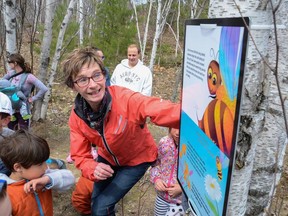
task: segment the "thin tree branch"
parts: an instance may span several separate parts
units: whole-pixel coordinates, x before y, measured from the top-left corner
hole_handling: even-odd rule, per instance
[[[177,41],[177,37],[173,29],[169,23],[167,22],[166,21],[166,26],[167,24],[172,33],[177,43],[177,49],[178,47],[183,55],[183,50],[180,45],[178,39]]]
[[[274,73],[275,69],[272,68],[262,54],[258,48],[254,39],[252,35],[249,27],[246,22],[239,6],[236,2],[235,0],[233,0],[233,1],[237,8],[241,16],[241,18],[242,18],[246,28],[247,28],[248,32],[249,35],[254,45],[257,52],[260,56],[265,65]]]
[[[286,132],[286,137],[288,137],[288,126],[286,114],[285,101],[283,98],[282,92],[281,91],[279,79],[278,75],[278,71],[279,67],[278,68],[279,60],[279,45],[278,38],[276,18],[276,14],[282,1],[283,0],[280,0],[276,7],[273,10],[273,5],[272,0],[270,0],[270,4],[271,4],[273,18],[274,32],[275,41],[276,51],[276,62],[274,74],[276,81],[277,90],[278,92],[281,104],[281,109],[282,107],[284,121]]]

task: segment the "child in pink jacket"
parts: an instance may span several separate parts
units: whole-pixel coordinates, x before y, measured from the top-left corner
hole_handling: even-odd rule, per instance
[[[181,205],[181,197],[182,191],[180,186],[177,181],[177,169],[178,155],[179,133],[179,129],[170,128],[168,136],[161,138],[158,148],[158,158],[155,166],[151,168],[150,175],[150,181],[154,184],[157,194],[154,211],[155,216],[178,215],[184,215],[184,211]]]

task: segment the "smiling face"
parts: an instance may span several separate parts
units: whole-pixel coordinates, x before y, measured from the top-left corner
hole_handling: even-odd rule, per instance
[[[212,60],[209,65],[208,68],[207,72],[207,76],[208,88],[211,95],[215,95],[217,91],[217,90],[221,84],[222,80],[221,81],[221,76],[218,62],[217,62],[214,60]]]
[[[128,64],[130,67],[134,67],[138,62],[139,57],[138,48],[136,47],[129,47],[127,53],[128,60]]]
[[[105,93],[105,78],[104,78],[100,81],[95,82],[93,79],[90,79],[88,85],[84,87],[79,87],[75,82],[73,88],[73,89],[81,95],[89,104],[94,111],[97,111],[100,105]],[[98,63],[94,62],[92,62],[89,64],[87,63],[83,65],[76,77],[73,80],[75,81],[81,79],[79,78],[87,77],[91,77],[98,73],[103,73]]]

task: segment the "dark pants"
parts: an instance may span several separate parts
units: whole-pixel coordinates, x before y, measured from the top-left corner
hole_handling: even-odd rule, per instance
[[[2,160],[0,158],[0,173],[4,174],[8,176],[10,176],[11,172],[9,169],[8,171],[8,169],[4,164]]]
[[[115,206],[120,199],[124,197],[127,192],[140,180],[145,173],[148,168],[153,164],[148,162],[144,163],[134,166],[112,167],[114,171],[114,175],[110,178],[106,180],[95,182],[92,195],[92,216],[115,216]],[[98,155],[98,162],[100,162],[111,165],[104,159]]]
[[[19,112],[17,112],[13,114],[15,116],[16,120],[14,121],[10,121],[8,125],[8,129],[9,128],[13,130],[24,129],[29,129],[30,123],[30,119],[26,120],[24,120]]]

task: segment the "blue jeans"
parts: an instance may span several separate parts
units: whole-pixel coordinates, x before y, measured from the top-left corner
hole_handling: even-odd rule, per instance
[[[104,159],[99,155],[97,161],[110,165],[114,172],[112,177],[102,181],[96,182],[95,181],[92,196],[92,216],[115,216],[115,206],[120,199],[124,197],[127,192],[140,180],[147,170],[152,163],[153,162],[148,162],[140,164],[136,166],[126,166],[116,167],[112,166]]]

